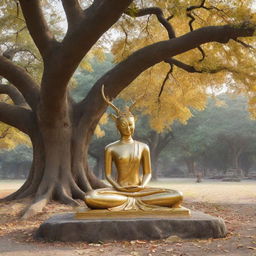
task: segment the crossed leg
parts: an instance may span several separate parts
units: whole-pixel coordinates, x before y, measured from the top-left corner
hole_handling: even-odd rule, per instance
[[[127,201],[128,197],[123,195],[113,194],[109,193],[105,193],[99,190],[95,190],[88,192],[85,196],[85,203],[92,209],[105,209],[114,207],[119,206],[123,204]]]
[[[124,195],[124,193],[111,190],[112,189],[97,189],[99,190],[94,190],[87,193],[85,197],[85,201],[88,206],[92,209],[106,209],[115,207],[120,206],[127,202],[130,196]],[[134,197],[139,199],[147,205],[152,205],[166,207],[180,207],[180,203],[181,203],[183,199],[183,195],[179,192],[174,190],[169,190],[168,190],[157,193],[147,194],[149,195],[138,196]]]
[[[165,207],[180,207],[180,203],[182,202],[183,198],[183,196],[181,192],[173,190],[166,190],[168,191],[157,194],[148,195],[140,198],[142,202],[149,205],[153,205]]]

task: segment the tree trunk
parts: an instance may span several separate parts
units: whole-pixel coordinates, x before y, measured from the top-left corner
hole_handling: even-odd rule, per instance
[[[231,152],[231,156],[232,166],[234,169],[238,169],[240,168],[239,165],[239,160],[241,155],[243,151],[243,147],[238,146],[234,143],[231,148],[230,150]]]
[[[100,157],[95,158],[96,162],[94,169],[94,172],[96,176],[97,177],[101,179],[105,178],[104,177],[104,157],[98,156]]]
[[[194,159],[190,158],[186,159],[185,160],[185,161],[187,168],[189,174],[195,176],[195,163]]]
[[[86,192],[95,188],[105,187],[106,185],[102,182],[89,170],[87,161],[88,147],[92,134],[92,129],[88,128],[85,133],[81,133],[76,125],[77,122],[68,122],[66,117],[50,124],[42,118],[35,119],[35,126],[30,136],[33,147],[33,160],[29,175],[27,180],[19,190],[3,199],[1,199],[7,201],[29,197],[34,199],[25,211],[23,217],[27,218],[42,210],[45,205],[51,200],[55,200],[68,205],[77,206],[80,204],[74,199],[79,199],[83,200]]]
[[[233,157],[233,168],[238,169],[239,169],[239,154],[234,154]]]

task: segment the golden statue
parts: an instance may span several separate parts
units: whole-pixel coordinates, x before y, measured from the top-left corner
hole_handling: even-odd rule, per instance
[[[85,201],[88,207],[92,209],[106,209],[110,211],[124,211],[137,210],[146,211],[165,210],[169,211],[174,209],[178,212],[189,214],[189,210],[180,206],[180,204],[183,198],[182,193],[174,190],[160,188],[146,187],[151,178],[151,165],[149,148],[146,144],[132,139],[135,127],[135,122],[134,117],[131,112],[131,110],[134,105],[127,107],[125,111],[121,111],[104,96],[104,86],[102,86],[102,95],[107,104],[115,110],[116,115],[111,114],[116,123],[116,126],[121,136],[120,140],[107,145],[105,149],[105,173],[107,181],[114,187],[92,190],[85,195]],[[117,174],[117,179],[115,180],[112,176],[112,164],[115,163]],[[140,165],[142,168],[142,175],[140,175]]]

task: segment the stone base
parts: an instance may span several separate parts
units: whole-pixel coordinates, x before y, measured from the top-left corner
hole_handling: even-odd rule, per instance
[[[134,218],[129,218],[115,217],[115,219],[104,218],[98,219],[75,219],[75,213],[69,213],[56,215],[47,220],[41,225],[36,233],[36,238],[51,241],[65,241],[63,242],[85,241],[89,243],[96,243],[100,241],[104,242],[118,240],[145,240],[164,239],[170,236],[177,236],[181,238],[218,238],[225,237],[227,232],[224,221],[222,219],[199,212],[194,212],[192,211],[190,216],[178,216],[162,217],[154,216],[145,218],[141,216]]]

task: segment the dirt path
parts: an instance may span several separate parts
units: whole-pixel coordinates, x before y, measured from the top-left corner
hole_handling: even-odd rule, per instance
[[[156,241],[142,241],[120,242],[115,242],[99,244],[75,243],[60,243],[62,242],[48,243],[35,241],[33,237],[34,232],[43,221],[55,213],[67,211],[72,211],[72,208],[53,203],[48,206],[43,213],[29,220],[20,220],[18,213],[24,205],[20,202],[6,204],[0,203],[0,256],[31,256],[36,254],[41,256],[74,256],[85,255],[94,256],[98,255],[105,256],[156,256],[160,255],[177,256],[221,256],[225,255],[232,256],[256,256],[256,205],[252,199],[251,203],[242,204],[234,203],[219,203],[193,202],[192,198],[185,202],[185,206],[191,209],[199,210],[209,214],[221,217],[225,220],[229,232],[227,237],[223,239],[193,240],[182,240],[176,237],[171,237],[168,239]],[[220,194],[224,195],[219,191]]]

